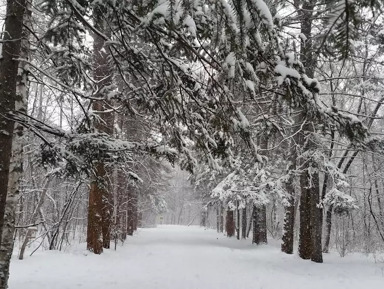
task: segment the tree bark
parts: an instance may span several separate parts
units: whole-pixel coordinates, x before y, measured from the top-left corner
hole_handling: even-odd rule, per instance
[[[323,263],[322,252],[322,211],[319,206],[320,200],[320,193],[319,174],[317,170],[317,166],[312,169],[316,170],[312,174],[311,178],[312,182],[310,193],[311,219],[311,227],[312,231],[311,234],[312,240],[312,244],[311,261],[318,263]]]
[[[18,67],[19,63],[16,59],[20,56],[21,50],[21,42],[23,23],[23,18],[25,9],[26,1],[14,1],[8,0],[7,5],[6,18],[4,24],[4,30],[7,33],[3,33],[2,56],[0,64],[0,232],[3,228],[6,196],[8,190],[9,172],[10,162],[12,150],[12,139],[14,131],[14,121],[7,118],[7,115],[15,110],[15,102],[21,101],[17,95],[16,87],[17,83]]]
[[[110,247],[113,205],[111,199],[111,190],[110,181],[108,177],[107,169],[103,161],[95,160],[94,167],[94,172],[95,178],[91,185],[89,196],[88,227],[87,230],[87,249],[97,254],[102,253],[102,247],[106,248]],[[97,84],[98,91],[96,97],[101,99],[92,103],[92,108],[99,118],[95,120],[94,127],[97,132],[102,132],[111,135],[113,134],[114,115],[110,112],[105,112],[112,106],[106,99],[107,88],[112,84],[112,76],[111,67],[108,56],[105,40],[98,35],[94,34],[93,54],[94,60],[94,78]],[[104,33],[109,33],[105,17],[105,12],[102,3],[95,6],[93,13],[96,28]]]
[[[240,240],[240,214],[239,205],[237,202],[236,215],[236,223],[237,223],[236,227],[236,231],[237,239]]]
[[[267,242],[266,218],[266,206],[264,205],[260,205],[262,206],[258,207],[254,205],[253,212],[252,220],[253,224],[253,243],[258,244],[256,245],[262,244],[266,244]]]
[[[242,211],[242,230],[241,228],[242,235],[242,239],[246,239],[247,237],[247,211],[245,206]]]
[[[220,201],[219,205],[220,207],[220,214],[219,218],[220,222],[219,232],[222,233],[224,232],[224,207],[222,202]]]
[[[220,230],[220,203],[216,203],[216,223],[217,231],[219,234]]]
[[[329,253],[329,249],[330,239],[332,224],[332,215],[333,205],[330,205],[327,210],[326,212],[325,229],[325,237],[324,242],[323,253]]]
[[[87,239],[87,249],[92,252],[96,254],[101,254],[103,251],[103,238],[102,225],[103,221],[102,218],[103,204],[102,200],[104,188],[103,179],[105,175],[105,169],[103,163],[98,163],[95,168],[95,175],[101,178],[101,180],[97,178],[91,183],[89,195],[88,214]]]
[[[293,254],[294,234],[295,211],[295,194],[293,182],[293,176],[290,176],[290,177],[287,184],[286,183],[286,187],[288,194],[288,204],[285,208],[285,212],[284,225],[281,249],[283,253],[284,252],[288,254]]]
[[[128,207],[127,211],[128,215],[127,230],[127,234],[131,236],[133,235],[134,229],[134,224],[135,200],[135,196],[134,189],[129,186],[128,187],[129,192],[128,195]]]
[[[225,228],[226,228],[227,237],[231,237],[235,235],[235,226],[234,215],[234,211],[230,210],[227,210],[226,219],[226,224]]]
[[[320,190],[318,166],[313,160],[307,158],[304,162],[300,179],[301,194],[300,201],[300,229],[299,252],[300,257],[304,259],[310,259],[315,262],[322,262],[322,255],[321,234],[322,232],[321,211],[317,206],[320,200],[319,198]],[[313,13],[317,0],[311,0],[302,2],[302,8],[299,13],[301,20],[301,33],[305,36],[306,40],[302,40],[301,45],[301,54],[300,59],[304,66],[307,76],[313,79],[316,65],[316,59],[317,55],[314,55],[312,35]],[[303,152],[315,151],[317,148],[316,142],[312,139],[316,129],[314,125],[311,121],[311,115],[301,114],[301,121],[307,121],[303,126],[303,131],[300,135],[300,144],[303,144]],[[297,5],[299,1],[295,1]]]
[[[15,161],[10,168],[11,158],[18,158],[16,151],[12,151],[12,140],[15,127],[13,121],[8,118],[8,114],[14,112],[15,108],[23,106],[23,95],[17,92],[17,86],[20,85],[21,78],[18,74],[19,61],[16,59],[20,57],[24,16],[27,2],[24,0],[17,1],[7,0],[6,16],[4,26],[2,53],[2,58],[0,64],[0,235],[0,289],[6,289],[9,276],[9,267],[14,243],[15,221],[15,216],[19,191],[19,179],[22,169],[20,162]]]
[[[301,174],[300,179],[301,194],[300,199],[300,205],[299,209],[300,213],[300,220],[299,243],[299,256],[303,259],[311,259],[312,249],[311,226],[311,199],[309,187],[309,177],[307,172]]]

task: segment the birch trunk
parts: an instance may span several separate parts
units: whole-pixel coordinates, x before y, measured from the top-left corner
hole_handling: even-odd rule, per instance
[[[7,118],[8,114],[17,111],[25,110],[26,103],[27,83],[26,73],[23,66],[19,67],[19,61],[15,60],[23,53],[28,51],[22,49],[23,25],[25,14],[27,4],[25,0],[16,1],[8,0],[4,30],[8,32],[3,34],[2,59],[0,63],[0,228],[1,232],[0,245],[0,289],[4,289],[8,287],[9,270],[10,261],[14,244],[15,222],[19,190],[19,183],[22,171],[22,145],[21,140],[22,134],[22,130],[20,126]]]

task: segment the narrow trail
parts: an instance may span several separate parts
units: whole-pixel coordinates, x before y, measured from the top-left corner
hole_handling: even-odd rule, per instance
[[[124,246],[118,247],[117,251],[108,250],[100,256],[93,255],[84,250],[84,243],[65,252],[53,252],[41,251],[23,261],[13,260],[11,267],[10,289],[73,289],[77,288],[92,289],[175,289],[246,289],[278,289],[282,288],[309,289],[323,288],[351,289],[360,288],[378,289],[384,288],[384,263],[375,264],[372,260],[357,254],[341,258],[335,254],[325,255],[325,264],[317,264],[299,259],[296,255],[287,255],[280,253],[277,244],[257,247],[252,245],[248,239],[240,241],[228,238],[211,230],[205,230],[198,227],[160,226],[156,228],[139,230],[138,234],[128,239]]]

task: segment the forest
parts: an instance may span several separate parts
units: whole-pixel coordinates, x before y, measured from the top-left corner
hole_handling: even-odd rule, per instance
[[[61,251],[74,244],[82,243],[88,252],[98,255],[130,245],[138,229],[154,227],[158,224],[197,225],[214,230],[238,243],[245,240],[256,249],[260,245],[279,242],[282,256],[295,253],[304,262],[323,263],[323,256],[333,251],[343,257],[350,253],[379,254],[384,253],[384,131],[383,127],[384,81],[384,2],[379,0],[35,0],[0,0],[1,41],[0,82],[0,289],[7,289],[11,263],[39,251]]]

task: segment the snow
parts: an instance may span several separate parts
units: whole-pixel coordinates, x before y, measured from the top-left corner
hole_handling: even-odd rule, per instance
[[[223,8],[229,23],[228,24],[235,33],[237,33],[239,32],[239,28],[237,26],[237,20],[236,20],[234,12],[232,8],[229,4],[227,0],[220,0],[220,2]]]
[[[199,227],[161,226],[157,228],[141,229],[135,236],[128,238],[124,246],[119,246],[117,251],[108,250],[99,257],[83,250],[85,244],[73,247],[68,252],[40,251],[22,261],[14,258],[11,265],[10,289],[65,289],[72,288],[95,289],[124,289],[128,288],[145,289],[193,289],[215,288],[226,289],[246,289],[253,288],[274,289],[278,288],[293,289],[322,289],[326,288],[351,289],[359,289],[363,288],[376,289],[383,288],[384,280],[384,263],[376,263],[371,259],[359,254],[348,255],[342,258],[335,254],[324,255],[325,263],[317,264],[307,260],[302,260],[296,255],[288,255],[281,253],[277,242],[272,241],[272,245],[257,246],[250,244],[250,240],[229,239],[213,230],[205,230]]]
[[[262,0],[253,0],[254,5],[256,6],[261,18],[262,18],[264,23],[271,29],[273,29],[273,18],[269,9],[266,3]]]
[[[227,57],[226,56],[225,64],[228,68],[228,78],[233,78],[235,77],[235,73],[236,57],[234,52],[230,52],[232,53],[229,53]]]
[[[190,32],[193,37],[196,37],[196,32],[197,30],[196,25],[192,17],[188,15],[187,15],[183,22],[187,27],[189,32]]]
[[[275,72],[279,74],[278,78],[277,76],[279,86],[280,85],[283,84],[284,80],[288,77],[290,77],[300,79],[300,75],[298,71],[292,68],[290,68],[286,66],[284,61],[280,61],[276,67],[275,68]]]

